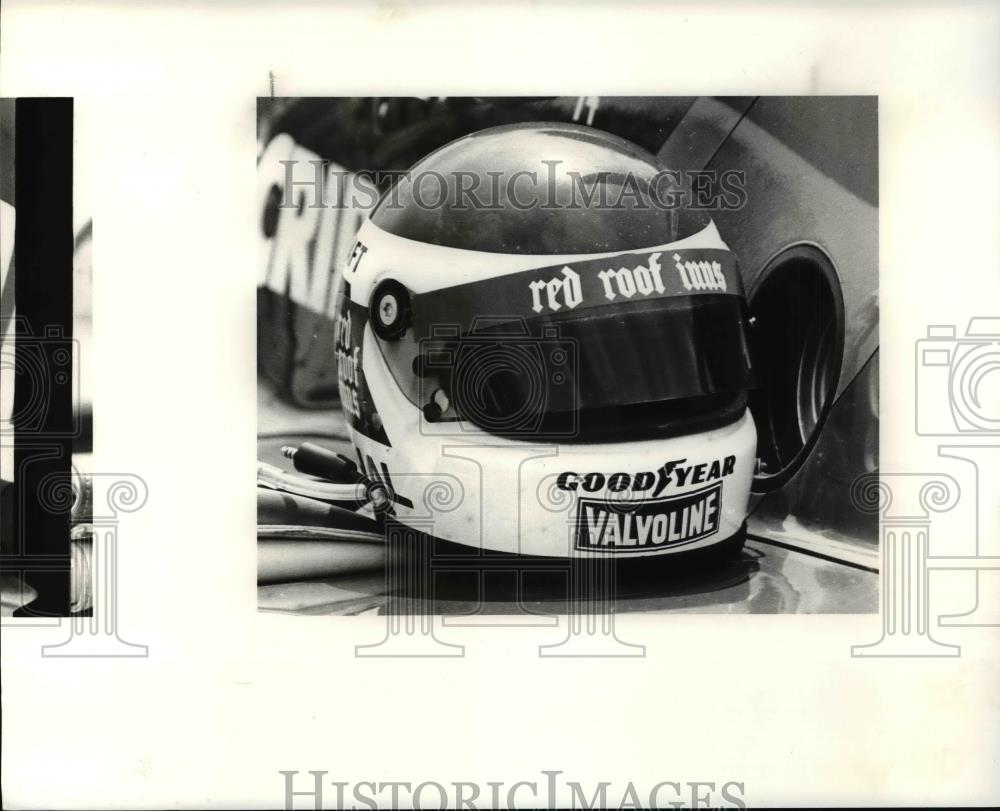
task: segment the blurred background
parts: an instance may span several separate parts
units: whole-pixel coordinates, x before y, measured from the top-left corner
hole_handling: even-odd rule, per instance
[[[71,565],[69,607],[72,613],[85,613],[90,611],[90,534],[84,531],[90,519],[88,474],[93,450],[92,401],[89,370],[92,338],[92,273],[91,250],[93,230],[89,204],[89,174],[80,160],[73,160],[72,199],[61,202],[72,211],[72,385],[65,395],[72,400],[72,425],[77,426],[71,441],[72,459],[70,473],[74,496],[69,532],[74,540],[29,538],[24,544],[29,551],[36,546],[70,550],[66,563]],[[0,257],[2,320],[0,378],[0,549],[5,558],[0,577],[0,614],[7,617],[40,597],[30,576],[22,577],[15,559],[26,551],[18,545],[18,529],[14,523],[15,433],[14,394],[18,387],[35,383],[23,362],[18,364],[15,320],[17,316],[15,276],[16,162],[17,100],[10,98],[0,99]],[[47,239],[43,222],[38,238]],[[54,598],[56,603],[65,601],[65,596]]]

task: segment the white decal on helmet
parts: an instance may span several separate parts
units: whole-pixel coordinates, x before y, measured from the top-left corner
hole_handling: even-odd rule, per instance
[[[583,301],[579,275],[568,266],[564,266],[561,272],[564,278],[561,279],[557,277],[547,281],[543,280],[536,280],[529,285],[533,299],[532,309],[537,313],[541,312],[546,306],[553,311],[558,311],[564,304],[569,310],[574,308]],[[546,302],[544,306],[541,299],[543,290],[546,294]],[[563,302],[558,301],[561,293]]]
[[[681,255],[674,253],[673,258],[682,282],[686,290],[714,290],[727,291],[727,286],[720,262],[694,261],[681,262]]]
[[[660,294],[664,293],[665,288],[661,275],[661,269],[658,259],[662,253],[656,252],[649,257],[648,265],[640,265],[632,270],[624,267],[617,270],[610,268],[597,274],[603,284],[605,296],[609,301],[615,299],[619,293],[626,298],[630,298],[637,292],[646,297],[653,292]]]

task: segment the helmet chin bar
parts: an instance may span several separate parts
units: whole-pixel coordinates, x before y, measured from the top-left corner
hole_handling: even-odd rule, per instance
[[[757,435],[745,403],[738,417],[725,426],[673,438],[580,445],[497,437],[464,422],[428,423],[421,411],[402,394],[379,351],[373,330],[366,330],[363,355],[371,396],[390,431],[390,447],[355,431],[354,441],[365,475],[388,480],[395,499],[392,509],[395,520],[438,539],[463,546],[522,555],[562,558],[614,557],[624,559],[670,555],[704,549],[740,536],[746,515]],[[439,503],[440,492],[450,493],[446,504]],[[626,520],[623,513],[640,513]]]

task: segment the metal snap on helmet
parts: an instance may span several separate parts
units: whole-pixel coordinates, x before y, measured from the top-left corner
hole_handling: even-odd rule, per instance
[[[664,555],[741,539],[753,470],[757,432],[747,408],[747,390],[754,385],[748,347],[745,295],[736,262],[708,214],[689,205],[682,178],[624,139],[578,125],[533,123],[489,129],[454,141],[418,162],[386,192],[361,230],[339,284],[336,350],[341,399],[362,470],[388,487],[397,521],[446,541],[498,551],[560,557]]]

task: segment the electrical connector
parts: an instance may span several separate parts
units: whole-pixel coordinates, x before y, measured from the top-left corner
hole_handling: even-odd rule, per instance
[[[314,443],[305,442],[297,447],[285,446],[281,448],[282,455],[290,460],[297,471],[338,483],[358,483],[363,478],[354,462],[345,456]]]

